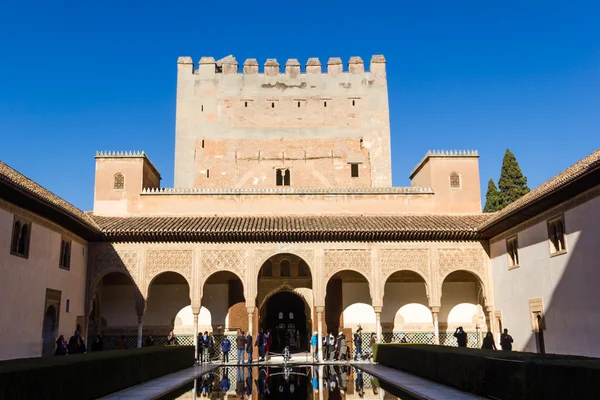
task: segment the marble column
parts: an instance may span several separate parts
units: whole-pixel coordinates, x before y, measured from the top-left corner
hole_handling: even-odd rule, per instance
[[[433,318],[434,339],[434,344],[438,345],[440,344],[439,331],[439,316],[438,318],[439,312],[439,307],[431,307],[431,310]]]
[[[193,321],[194,327],[193,331],[194,351],[194,355],[195,359],[197,359],[198,351],[199,353],[198,344],[198,328],[199,314],[199,310],[194,309],[193,312]]]
[[[248,331],[253,333],[251,334],[254,336],[258,333],[254,332],[253,331],[253,316],[255,308],[256,307],[245,307],[247,308],[248,318]]]
[[[142,347],[142,340],[143,320],[143,313],[142,315],[138,315],[137,335],[137,346],[138,348]]]
[[[317,316],[317,330],[318,340],[317,344],[318,350],[318,361],[323,361],[323,343],[322,339],[323,335],[323,315],[324,307],[318,307],[316,308]]]
[[[324,400],[324,393],[323,374],[323,365],[320,365],[318,368],[318,372],[319,400]]]
[[[381,307],[374,307],[376,316],[376,332],[377,342],[380,343],[382,342],[381,320]]]

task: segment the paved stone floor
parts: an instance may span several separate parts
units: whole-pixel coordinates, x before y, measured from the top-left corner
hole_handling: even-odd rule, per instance
[[[483,399],[481,397],[468,393],[440,384],[391,368],[377,364],[363,363],[351,363],[365,372],[373,376],[385,381],[416,398],[431,400],[460,400]]]
[[[189,368],[170,374],[164,376],[145,383],[131,387],[102,398],[103,399],[117,400],[148,399],[156,398],[164,395],[180,387],[198,377],[220,367],[220,364],[215,363],[213,364],[204,364],[200,366],[196,366]]]

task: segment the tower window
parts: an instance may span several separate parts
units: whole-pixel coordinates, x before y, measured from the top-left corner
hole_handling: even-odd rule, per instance
[[[203,105],[201,105],[201,112],[203,112]]]
[[[359,177],[359,164],[355,163],[352,163],[351,166],[351,177]]]
[[[352,100],[352,106],[355,106],[355,100]]]
[[[281,168],[282,169],[276,169],[276,186],[290,186],[291,174],[289,169],[285,169]]]
[[[208,168],[206,171],[206,178],[209,178],[210,176],[210,171]]]
[[[300,102],[297,103],[298,108],[300,108]]]
[[[327,103],[326,100],[324,103],[324,107],[327,107]]]
[[[204,148],[204,140],[202,140],[201,143],[201,147]]]
[[[272,107],[273,109],[274,107],[274,103],[273,101],[271,105]]]
[[[124,176],[122,173],[118,173],[114,175],[113,189],[118,190],[120,190],[124,189]]]
[[[28,258],[29,243],[30,239],[31,227],[31,223],[22,221],[15,219],[13,224],[13,228],[11,246],[11,254],[22,257]]]
[[[68,270],[70,269],[70,265],[71,245],[71,241],[67,240],[63,238],[62,240],[61,238],[61,247],[59,263],[59,267]]]
[[[509,269],[515,268],[519,266],[518,241],[516,236],[509,238],[506,241],[507,252],[508,258],[508,263]]]
[[[566,243],[564,223],[563,216],[555,219],[548,222],[548,235],[550,243],[550,249],[551,255],[555,255],[562,254],[566,252]]]
[[[453,189],[460,189],[461,185],[460,175],[456,172],[451,172],[449,177],[450,183],[450,188]]]
[[[245,107],[249,106],[248,105],[248,102],[245,102]]]

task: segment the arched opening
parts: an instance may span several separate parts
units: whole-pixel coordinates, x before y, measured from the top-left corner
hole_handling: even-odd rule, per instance
[[[49,356],[54,354],[56,337],[56,333],[57,311],[53,305],[49,306],[44,314],[43,325],[43,343],[42,356]]]
[[[205,282],[203,288],[203,294],[201,302],[202,306],[210,312],[211,322],[211,329],[204,328],[198,332],[209,331],[216,335],[235,335],[238,329],[245,331],[248,329],[248,320],[245,301],[243,283],[237,275],[228,271],[219,271],[210,276]]]
[[[535,317],[536,327],[535,334],[536,342],[538,353],[544,354],[545,352],[544,328],[543,318],[541,314],[537,313]]]
[[[415,343],[434,344],[434,336],[433,320],[429,305],[426,283],[423,277],[414,271],[405,270],[395,272],[388,277],[384,286],[384,293],[381,319],[383,342],[395,342],[408,341]]]
[[[165,271],[156,276],[151,282],[149,286],[146,308],[143,318],[143,326],[144,336],[152,335],[156,343],[166,343],[166,339],[170,332],[175,330],[176,317],[182,309],[191,304],[190,293],[188,282],[181,274],[169,271]],[[193,330],[190,332],[180,330],[179,336],[175,331],[178,339],[176,343],[181,344],[190,345],[194,343],[193,338]]]
[[[472,273],[460,270],[451,273],[443,280],[442,289],[441,305],[439,315],[440,344],[444,345],[457,346],[456,339],[453,334],[460,325],[466,331],[468,340],[467,347],[480,347],[482,339],[481,335],[487,331],[485,315],[483,310],[484,306],[484,289],[478,277]]]
[[[136,295],[140,292],[131,277],[121,272],[110,272],[96,283],[89,321],[90,325],[88,331],[88,346],[94,343],[96,335],[103,334],[103,350],[109,350],[116,349],[119,339],[123,334],[126,338],[127,348],[134,348],[137,344],[137,324]]]
[[[271,351],[280,352],[287,343],[292,351],[304,351],[310,345],[308,336],[313,332],[313,307],[312,278],[308,264],[302,258],[290,253],[282,253],[274,255],[264,262],[258,274],[256,303],[258,307],[258,316],[255,320],[255,329],[271,330],[272,336],[272,344]],[[276,309],[275,314],[271,315],[271,311]],[[301,336],[297,341],[297,334]]]
[[[288,345],[292,352],[297,352],[306,351],[310,346],[309,339],[311,324],[310,317],[310,308],[303,298],[299,295],[290,291],[280,291],[267,299],[261,308],[260,315],[259,328],[266,332],[270,329],[272,337],[271,352],[279,353],[283,351],[284,347]]]
[[[363,335],[367,335],[377,330],[371,318],[372,302],[368,280],[363,275],[358,272],[349,270],[344,270],[338,272],[331,277],[327,283],[326,289],[325,306],[325,327],[324,332],[337,336],[339,332],[343,332],[346,337],[346,341],[350,343],[352,339],[352,332],[356,330],[360,325],[363,329]],[[357,304],[367,305],[369,309],[362,307],[359,313],[355,314],[348,310],[353,310],[350,307]]]

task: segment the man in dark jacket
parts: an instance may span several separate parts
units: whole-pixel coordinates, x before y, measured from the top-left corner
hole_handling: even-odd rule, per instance
[[[253,342],[252,339],[251,331],[250,331],[248,331],[246,338],[246,345],[247,359],[247,363],[250,364],[252,363]]]
[[[500,344],[502,348],[502,350],[507,351],[512,351],[512,346],[513,340],[512,336],[508,334],[508,329],[504,329],[504,331],[500,339]]]
[[[264,361],[265,353],[265,339],[263,330],[261,328],[258,335],[256,340],[255,345],[259,350],[259,362]]]
[[[243,364],[244,362],[244,355],[246,347],[246,341],[245,332],[240,330],[238,335],[237,336],[236,340],[237,352],[237,359],[238,364]]]
[[[354,360],[357,361],[360,355],[361,360],[362,358],[362,338],[361,336],[362,328],[359,326],[353,338],[353,342],[355,349],[355,355]]]
[[[458,347],[467,347],[467,333],[464,331],[462,326],[458,327],[453,336],[457,338]]]
[[[84,342],[80,335],[79,331],[75,331],[73,336],[70,338],[68,346],[68,350],[69,354],[85,353],[87,350]]]

